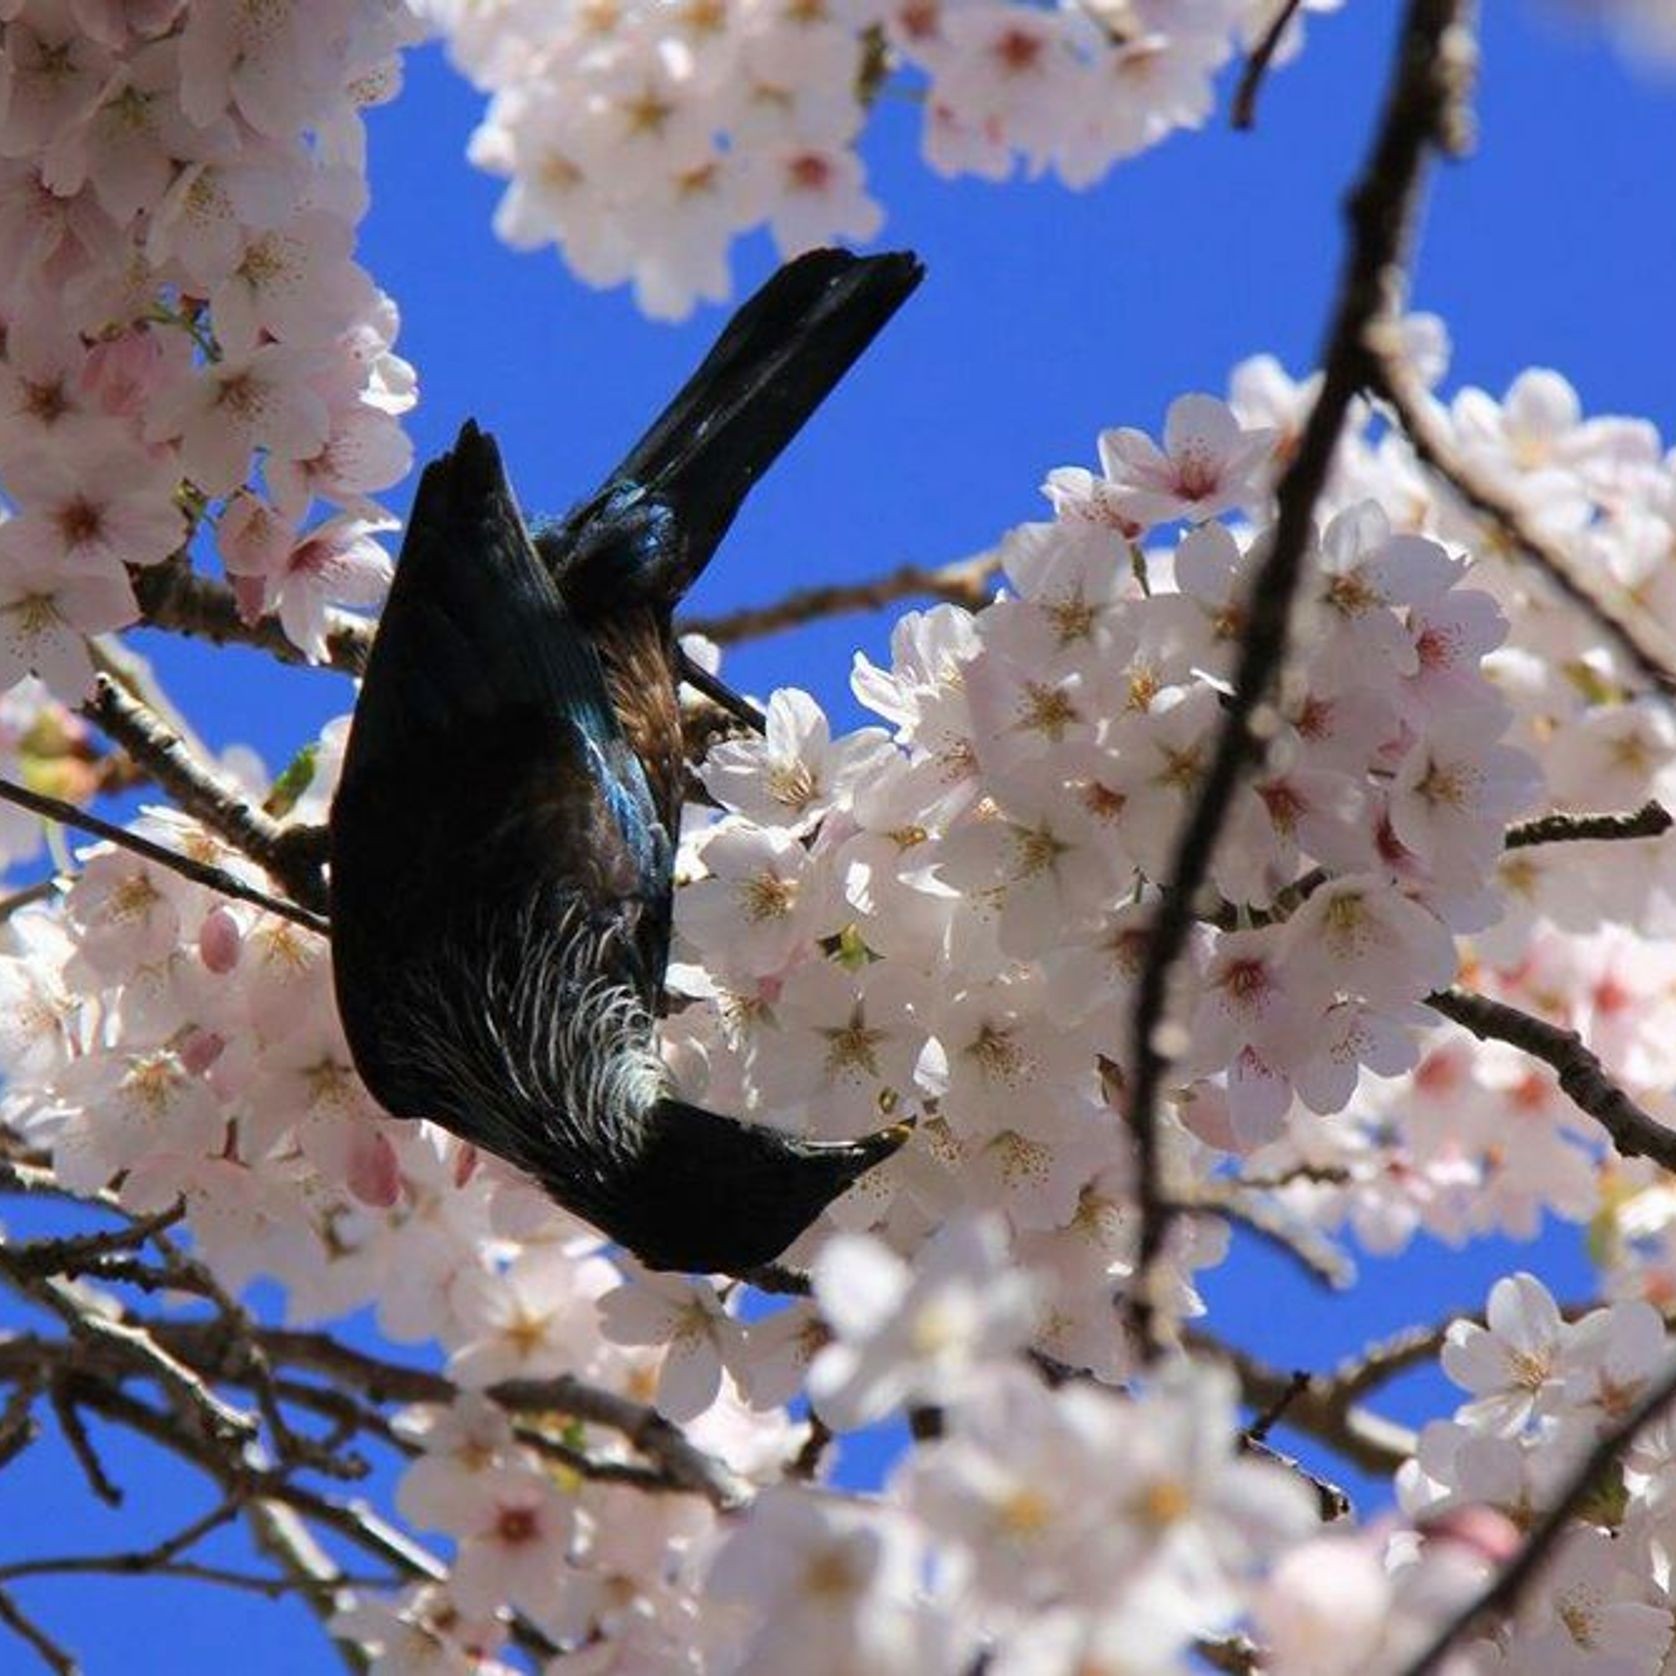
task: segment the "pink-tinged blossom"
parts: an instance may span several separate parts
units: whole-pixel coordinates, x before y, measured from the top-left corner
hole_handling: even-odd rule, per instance
[[[1665,1320],[1650,1302],[1634,1299],[1594,1311],[1570,1327],[1565,1335],[1562,1351],[1563,1398],[1578,1421],[1591,1422],[1603,1431],[1623,1420],[1667,1366],[1671,1350]]]
[[[1086,1042],[1045,1015],[1040,1006],[1040,983],[1022,981],[1018,984],[979,986],[957,993],[939,1006],[928,1003],[928,1024],[942,1051],[922,1061],[920,1075],[927,1088],[938,1096],[944,1118],[959,1132],[978,1137],[1012,1125],[1020,1109],[1038,1112],[1074,1104],[1093,1090],[1093,1066]]]
[[[179,108],[179,37],[171,36],[148,43],[120,64],[103,89],[98,107],[72,129],[62,132],[47,156],[52,182],[59,191],[76,192],[87,184],[105,210],[119,223],[128,224],[139,214],[157,209],[183,164],[230,161],[239,152],[239,131],[229,119],[194,125]]]
[[[1647,1566],[1640,1576],[1627,1564],[1620,1537],[1591,1526],[1580,1526],[1562,1535],[1539,1588],[1530,1591],[1518,1613],[1507,1650],[1507,1669],[1562,1673],[1566,1676],[1635,1676],[1660,1669],[1668,1657],[1671,1638],[1671,1612],[1668,1597]]]
[[[54,310],[22,310],[6,322],[5,356],[0,362],[0,445],[5,448],[7,492],[12,492],[24,481],[13,461],[16,453],[34,449],[43,453],[65,447],[86,446],[84,434],[92,405],[83,386],[91,356],[78,335],[66,329]]]
[[[52,1142],[54,1174],[70,1191],[86,1194],[105,1188],[118,1173],[157,1157],[201,1156],[219,1150],[226,1124],[207,1085],[189,1073],[173,1051],[158,1051],[84,1058],[65,1070],[57,1082],[58,1098],[66,1115]]]
[[[149,566],[174,555],[182,546],[188,533],[168,467],[131,443],[102,446],[62,447],[52,452],[31,450],[18,456],[7,477],[21,514],[7,525],[10,548],[23,565],[39,570],[60,568],[69,573],[117,581],[126,565]]]
[[[467,1392],[446,1406],[429,1405],[407,1410],[396,1422],[399,1435],[422,1446],[422,1452],[405,1470],[397,1490],[397,1505],[404,1517],[421,1527],[449,1529],[479,1500],[478,1485],[483,1476],[513,1462],[519,1454],[508,1414],[489,1398]]]
[[[314,527],[290,551],[277,571],[268,572],[264,607],[276,611],[289,639],[316,662],[327,658],[331,604],[370,605],[384,598],[394,569],[388,554],[372,532],[390,527],[393,521],[385,518],[374,524],[343,514]]]
[[[93,110],[115,68],[110,50],[80,30],[67,7],[32,7],[28,16],[8,24],[4,59],[0,61],[0,155],[23,157],[45,150],[51,142]]]
[[[770,199],[769,226],[783,260],[805,251],[836,240],[866,242],[875,236],[883,222],[883,210],[866,190],[864,165],[859,155],[845,148],[805,144],[792,147],[769,159],[769,166],[776,171],[777,193]]]
[[[490,1615],[504,1603],[539,1614],[548,1607],[567,1558],[575,1532],[576,1505],[548,1476],[531,1467],[506,1466],[478,1475],[464,1489],[459,1510],[450,1522],[460,1539],[449,1588],[464,1611],[474,1615]]]
[[[139,422],[168,386],[193,375],[190,340],[183,331],[137,324],[119,335],[103,339],[88,348],[81,372],[81,389],[98,411],[110,417]]]
[[[1266,1559],[1316,1527],[1314,1498],[1296,1478],[1273,1464],[1248,1458],[1240,1449],[1237,1392],[1227,1371],[1184,1362],[1170,1365],[1147,1382],[1138,1398],[1125,1404],[1093,1388],[1074,1388],[1061,1394],[1069,1423],[1093,1439],[1103,1464],[1094,1493],[1107,1509],[1106,1521],[1082,1558],[1089,1591],[1114,1576],[1170,1580],[1193,1597],[1201,1625],[1225,1624],[1240,1607],[1246,1581]]]
[[[1364,501],[1337,514],[1327,525],[1320,542],[1316,632],[1322,637],[1312,659],[1329,690],[1413,675],[1420,667],[1418,650],[1398,608],[1429,605],[1442,597],[1464,569],[1435,542],[1393,532],[1387,514],[1373,501]]]
[[[810,1369],[809,1395],[819,1415],[839,1430],[873,1423],[909,1400],[939,1402],[954,1399],[992,1363],[1024,1345],[1034,1316],[1034,1290],[1027,1276],[1007,1264],[1005,1240],[998,1221],[965,1218],[949,1223],[920,1250],[913,1270],[877,1240],[857,1235],[837,1236],[817,1256],[812,1274],[816,1299],[836,1336]]]
[[[1036,958],[1062,943],[1067,933],[1110,908],[1124,883],[1120,858],[1095,820],[1065,793],[1061,777],[1050,765],[1032,763],[997,786],[1005,806],[985,816],[964,818],[947,833],[941,845],[937,876],[967,899],[988,896],[998,913],[997,936],[1002,952],[1018,959]]]
[[[794,1102],[807,1102],[814,1134],[834,1138],[852,1138],[876,1129],[879,1122],[907,1108],[914,1095],[914,1072],[926,1038],[925,1026],[912,1015],[920,987],[891,961],[873,962],[854,970],[836,962],[822,961],[801,966],[788,976],[772,1008],[772,1023],[757,1036],[750,1072],[752,1085],[770,1110],[781,1111]]]
[[[1394,1592],[1389,1574],[1372,1543],[1358,1536],[1324,1536],[1298,1545],[1279,1558],[1257,1598],[1255,1611],[1262,1642],[1276,1672],[1289,1676],[1359,1676],[1383,1645]]]
[[[1342,995],[1363,998],[1376,1004],[1405,1004],[1453,981],[1459,962],[1454,939],[1433,914],[1385,882],[1365,875],[1352,875],[1323,884],[1287,923],[1288,967],[1303,989],[1312,988],[1326,1000]]]
[[[286,141],[298,133],[323,103],[334,78],[334,60],[341,26],[329,7],[316,5],[277,10],[260,5],[241,5],[225,8],[194,6],[189,10],[180,43],[181,105],[194,124],[207,125],[232,109],[260,134]]]
[[[412,466],[413,445],[392,412],[379,405],[376,391],[369,386],[355,389],[348,405],[332,405],[329,435],[318,452],[295,460],[268,459],[264,465],[264,479],[277,507],[287,516],[302,517],[315,497],[327,500],[372,527],[389,527],[388,517],[371,495],[400,481]],[[397,401],[395,411],[403,411],[413,403],[409,399]]]
[[[367,1676],[502,1676],[511,1669],[490,1656],[505,1640],[505,1626],[494,1612],[475,1618],[466,1615],[443,1586],[428,1584],[414,1586],[393,1599],[357,1592],[331,1616],[328,1626],[334,1636],[368,1653]]]
[[[1141,529],[1182,519],[1197,523],[1257,498],[1256,475],[1268,461],[1274,433],[1264,429],[1246,430],[1225,403],[1206,395],[1178,397],[1167,413],[1162,449],[1142,431],[1126,428],[1104,431],[1098,441],[1104,480],[1095,487],[1095,496],[1119,520]],[[1062,492],[1074,493],[1076,486],[1060,478]]]
[[[1419,859],[1435,882],[1446,889],[1475,883],[1488,876],[1501,852],[1505,831],[1513,818],[1529,809],[1542,789],[1542,775],[1535,761],[1523,751],[1495,743],[1503,732],[1503,717],[1492,707],[1457,715],[1446,736],[1429,735],[1416,742],[1399,764],[1389,792],[1388,816],[1393,834],[1404,848]]]
[[[532,1245],[498,1273],[474,1267],[462,1271],[451,1291],[451,1302],[457,1324],[450,1374],[462,1384],[475,1390],[508,1378],[540,1378],[585,1368],[593,1349],[596,1310],[616,1278],[611,1264],[602,1256],[581,1257],[563,1244]]]
[[[179,440],[183,472],[208,496],[223,496],[242,486],[250,472],[253,452],[259,447],[282,459],[305,459],[317,451],[328,437],[329,418],[325,403],[310,382],[319,370],[318,357],[278,343],[264,345],[245,357],[227,359],[204,368],[196,378],[168,393],[147,422],[147,438],[152,441]]]
[[[250,229],[236,266],[209,294],[217,337],[225,353],[234,356],[250,354],[269,338],[298,347],[331,343],[371,301],[371,281],[351,260],[355,229],[346,218],[320,210],[305,210],[281,228]]]

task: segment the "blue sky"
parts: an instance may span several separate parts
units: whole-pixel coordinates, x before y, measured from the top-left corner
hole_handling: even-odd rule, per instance
[[[1156,429],[1173,395],[1222,388],[1235,361],[1266,349],[1300,372],[1312,363],[1341,254],[1339,203],[1381,96],[1394,9],[1365,0],[1313,24],[1304,56],[1267,83],[1256,133],[1181,136],[1079,196],[1047,183],[1006,187],[937,181],[917,160],[918,111],[903,101],[883,109],[865,152],[889,219],[881,242],[921,252],[928,281],[752,500],[692,604],[706,612],[770,598],[792,583],[865,576],[909,560],[936,563],[990,545],[1006,526],[1043,513],[1037,486],[1052,465],[1091,462],[1097,430],[1113,423]],[[1435,176],[1413,301],[1446,316],[1457,346],[1452,379],[1500,389],[1525,365],[1555,365],[1579,386],[1586,410],[1639,413],[1676,435],[1676,192],[1676,80],[1662,84],[1560,26],[1552,8],[1486,6],[1479,155]],[[556,514],[591,488],[702,353],[724,316],[710,309],[679,329],[646,324],[625,294],[585,292],[550,255],[515,255],[496,244],[488,222],[500,188],[463,162],[481,103],[430,48],[413,56],[405,96],[371,120],[373,205],[361,258],[403,309],[401,351],[419,367],[422,403],[409,422],[420,459],[441,450],[467,414],[498,433],[525,505]],[[1284,1365],[1326,1367],[1373,1335],[1480,1303],[1491,1278],[1523,1263],[1570,1297],[1588,1283],[1575,1231],[1559,1230],[1535,1248],[1425,1249],[1400,1265],[1367,1264],[1368,1285],[1343,1298],[1322,1298],[1276,1260],[1247,1253],[1208,1283],[1221,1326]],[[305,1610],[193,1587],[104,1580],[39,1586],[25,1597],[84,1654],[88,1672],[201,1672],[277,1672],[334,1668]],[[209,739],[252,742],[275,767],[352,698],[340,676],[274,670],[253,653],[214,653],[150,637],[148,651]],[[116,1458],[131,1504],[121,1517],[96,1510],[56,1452],[38,1451],[0,1478],[0,1548],[131,1545],[137,1508],[150,1538],[201,1508],[166,1464]],[[846,684],[855,648],[882,656],[888,622],[848,619],[743,649],[728,667],[737,684],[760,691],[790,680],[811,688],[844,722],[859,718]],[[1442,1386],[1417,1378],[1393,1395],[1392,1410],[1413,1421],[1442,1407]],[[736,264],[742,293],[768,270],[773,256],[759,237]],[[0,1640],[0,1672],[23,1667],[17,1644]],[[412,481],[389,498],[404,511]]]

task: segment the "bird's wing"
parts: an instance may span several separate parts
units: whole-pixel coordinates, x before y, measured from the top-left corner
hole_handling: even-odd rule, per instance
[[[595,496],[537,539],[542,557],[555,571],[566,600],[584,621],[634,598],[670,611],[710,558],[751,490],[923,278],[921,262],[906,252],[863,257],[828,248],[810,252],[778,270],[737,312],[707,356]]]
[[[468,422],[452,452],[428,466],[420,485],[397,573],[368,664],[332,814],[332,912],[339,1007],[362,1075],[385,1105],[401,1113],[416,1100],[385,1054],[389,986],[440,957],[473,959],[472,939],[520,914],[564,907],[568,919],[613,951],[617,977],[653,1004],[667,950],[671,852],[639,763],[621,734],[594,648],[535,556],[492,440]]]

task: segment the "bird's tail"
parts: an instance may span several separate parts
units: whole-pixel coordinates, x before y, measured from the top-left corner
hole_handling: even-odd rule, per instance
[[[860,257],[835,249],[815,250],[781,268],[740,308],[707,356],[598,493],[537,540],[544,557],[559,572],[566,601],[585,612],[593,600],[606,610],[621,604],[627,592],[672,608],[711,558],[747,495],[921,280],[923,265],[909,252]],[[639,577],[627,555],[641,560]]]

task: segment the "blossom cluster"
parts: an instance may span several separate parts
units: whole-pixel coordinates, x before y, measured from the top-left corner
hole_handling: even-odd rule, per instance
[[[691,961],[672,970],[672,985],[704,1000],[669,1023],[673,1061],[698,1098],[820,1135],[852,1136],[888,1117],[915,1116],[920,1138],[836,1214],[875,1222],[906,1252],[963,1205],[1002,1209],[1021,1253],[1059,1275],[1051,1353],[1110,1375],[1121,1370],[1107,1301],[1126,1276],[1133,1233],[1130,1168],[1121,1104],[1128,1014],[1177,829],[1203,774],[1268,531],[1261,521],[1277,430],[1240,422],[1212,397],[1176,402],[1161,447],[1134,430],[1102,437],[1103,473],[1065,468],[1048,480],[1057,519],[1013,531],[999,552],[1009,590],[977,614],[944,605],[897,624],[888,668],[857,660],[855,693],[894,726],[835,739],[806,694],[775,693],[764,738],[720,745],[700,772],[725,815],[689,831],[676,926]],[[1419,1062],[1423,997],[1455,979],[1458,937],[1495,919],[1494,876],[1508,822],[1536,802],[1541,778],[1529,753],[1504,742],[1513,709],[1479,667],[1507,625],[1465,561],[1431,539],[1396,530],[1375,500],[1348,502],[1323,529],[1265,769],[1238,793],[1211,875],[1217,897],[1178,973],[1176,1091],[1164,1134],[1177,1189],[1190,1199],[1225,1162],[1296,1151],[1300,1134],[1341,1132],[1365,1072],[1390,1079]],[[1209,1224],[1187,1224],[1177,1253],[1184,1308],[1189,1270],[1222,1255]],[[1147,537],[1184,521],[1191,527],[1170,546]]]
[[[338,1630],[380,1650],[381,1669],[495,1669],[513,1611],[562,1649],[555,1670],[772,1671],[806,1648],[799,1669],[966,1670],[980,1649],[1010,1673],[1098,1668],[1189,1669],[1194,1639],[1253,1625],[1277,1648],[1275,1670],[1333,1672],[1321,1577],[1357,1587],[1366,1647],[1410,1648],[1479,1585],[1517,1507],[1457,1473],[1437,1432],[1404,1487],[1413,1528],[1318,1538],[1296,1483],[1238,1456],[1233,1388],[1209,1366],[1133,1367],[1113,1302],[1131,1277],[1137,1209],[1124,1111],[1127,1013],[1180,819],[1202,774],[1307,388],[1262,361],[1239,369],[1230,400],[1183,397],[1156,441],[1133,429],[1101,436],[1098,467],[1056,470],[1046,486],[1053,516],[1002,541],[1003,592],[979,612],[942,605],[899,622],[886,663],[857,659],[855,693],[884,723],[838,735],[808,694],[774,693],[765,736],[721,743],[700,770],[716,811],[694,810],[683,839],[666,1055],[690,1098],[818,1136],[851,1136],[911,1116],[916,1134],[787,1254],[813,1270],[814,1295],[757,1313],[725,1279],[644,1274],[506,1169],[431,1127],[383,1118],[355,1077],[334,1008],[324,941],[121,849],[84,851],[61,901],[11,913],[0,968],[0,1120],[75,1192],[108,1188],[136,1214],[184,1201],[195,1248],[229,1290],[272,1276],[296,1321],[330,1320],[371,1304],[389,1338],[435,1343],[461,1398],[411,1413],[399,1511],[455,1544],[444,1579],[345,1609]],[[1508,822],[1544,809],[1627,808],[1664,793],[1676,735],[1623,667],[1423,476],[1368,410],[1342,451],[1307,568],[1292,655],[1266,725],[1267,761],[1238,795],[1170,1006],[1170,1097],[1158,1121],[1169,1195],[1181,1204],[1157,1293],[1161,1322],[1201,1310],[1192,1276],[1227,1250],[1221,1207],[1266,1194],[1299,1224],[1391,1250],[1419,1228],[1459,1241],[1493,1229],[1528,1235],[1545,1212],[1593,1220],[1611,1285],[1627,1300],[1676,1285],[1676,1200],[1650,1167],[1624,1164],[1539,1067],[1437,1025],[1423,998],[1459,977],[1579,1030],[1653,1111],[1670,1076],[1667,840],[1503,847]],[[1648,427],[1582,417],[1562,380],[1527,374],[1502,401],[1468,390],[1437,412],[1458,447],[1652,630],[1659,626],[1676,476]],[[604,1428],[511,1417],[482,1393],[499,1380],[566,1373],[658,1407],[755,1492],[747,1518],[567,1470],[565,1451],[627,1459]],[[787,1476],[809,1436],[788,1407],[802,1394],[837,1433],[919,1409],[941,1416],[941,1441],[912,1450],[878,1498],[847,1502]],[[15,691],[0,740],[38,773],[88,773],[70,716],[35,686]],[[1566,1339],[1580,1381],[1643,1378],[1649,1338],[1634,1325]],[[149,836],[257,881],[253,866],[181,814],[150,811]],[[292,817],[323,819],[347,730],[328,727]],[[1614,1541],[1613,1600],[1645,1598],[1650,1545]],[[1409,343],[1440,372],[1437,329],[1414,322]]]
[[[884,216],[868,190],[858,144],[871,112],[888,86],[924,99],[924,158],[937,173],[1006,180],[1020,168],[1081,187],[1177,130],[1203,125],[1215,105],[1214,77],[1242,40],[1260,37],[1278,10],[1273,0],[1086,0],[1047,7],[1007,0],[599,0],[543,8],[511,0],[428,0],[456,62],[493,98],[470,149],[477,164],[511,181],[496,217],[500,235],[519,248],[555,243],[574,272],[597,287],[633,281],[639,305],[652,316],[683,317],[697,300],[729,295],[728,251],[735,237],[766,224],[783,258],[832,240],[868,240]]]
[[[30,0],[6,8],[0,39],[0,328],[0,485],[9,515],[0,526],[0,689],[32,670],[67,702],[82,698],[93,674],[84,637],[131,623],[139,612],[129,573],[180,559],[201,526],[214,524],[219,555],[249,615],[276,610],[292,640],[318,656],[328,602],[369,604],[380,596],[390,565],[370,533],[392,522],[369,496],[405,475],[411,454],[397,417],[414,402],[412,370],[393,354],[396,309],[351,257],[366,195],[360,109],[394,92],[400,46],[416,32],[412,16],[379,0],[311,0],[281,9],[166,0],[134,6]],[[317,499],[332,510],[310,523]]]
[[[1491,1292],[1485,1325],[1460,1321],[1450,1327],[1442,1354],[1444,1371],[1471,1396],[1452,1418],[1432,1422],[1421,1434],[1417,1455],[1396,1475],[1402,1509],[1421,1526],[1458,1516],[1463,1509],[1494,1510],[1522,1530],[1552,1505],[1597,1438],[1618,1423],[1670,1366],[1671,1344],[1664,1318],[1643,1300],[1624,1302],[1566,1319],[1545,1287],[1528,1273],[1499,1281]],[[1667,1419],[1645,1429],[1568,1527],[1541,1584],[1492,1641],[1472,1648],[1472,1669],[1487,1671],[1653,1671],[1663,1668],[1672,1644],[1673,1604],[1669,1591],[1669,1507],[1676,1485],[1675,1432]]]

